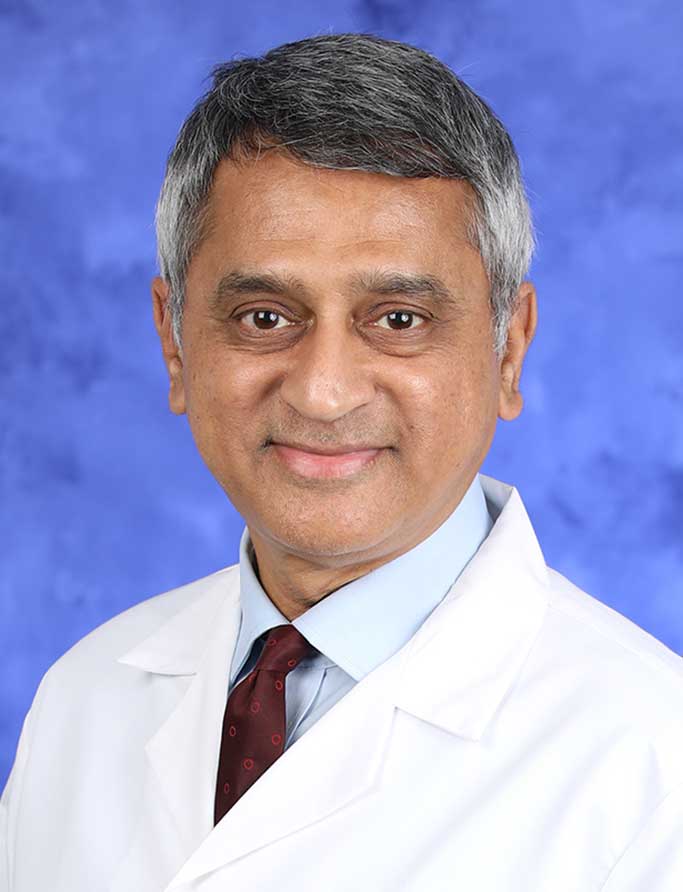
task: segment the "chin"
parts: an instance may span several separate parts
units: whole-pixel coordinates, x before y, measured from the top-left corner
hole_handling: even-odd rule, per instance
[[[312,517],[298,522],[296,518],[291,516],[267,519],[266,523],[259,524],[260,528],[268,530],[270,537],[284,550],[298,554],[311,560],[325,560],[331,567],[337,563],[345,563],[345,558],[365,551],[384,539],[384,531],[378,531],[374,525],[358,521],[355,511],[356,521]]]

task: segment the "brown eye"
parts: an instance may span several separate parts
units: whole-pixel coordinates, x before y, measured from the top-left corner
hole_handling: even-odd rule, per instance
[[[260,309],[258,310],[253,310],[243,314],[239,319],[243,320],[251,318],[254,320],[254,327],[260,330],[272,330],[283,327],[283,325],[278,325],[278,321],[282,321],[285,328],[288,324],[281,314],[269,309]]]
[[[400,311],[396,310],[386,314],[381,319],[390,319],[391,323],[389,326],[383,326],[395,331],[410,330],[415,327],[411,323],[416,319],[423,319],[425,318],[416,313],[409,311]]]

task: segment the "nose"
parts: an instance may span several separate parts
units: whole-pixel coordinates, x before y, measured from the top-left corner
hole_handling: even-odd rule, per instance
[[[375,389],[367,365],[367,348],[340,319],[323,321],[318,319],[313,327],[299,343],[280,388],[280,393],[284,401],[304,417],[323,422],[333,422],[355,409],[367,404],[374,398]]]

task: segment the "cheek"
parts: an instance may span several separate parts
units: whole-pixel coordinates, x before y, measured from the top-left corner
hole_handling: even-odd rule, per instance
[[[444,465],[459,464],[458,456],[465,461],[470,454],[477,451],[477,446],[488,439],[495,420],[497,392],[492,380],[490,363],[486,362],[470,365],[467,360],[456,362],[452,360],[440,366],[438,372],[413,377],[405,391],[404,408],[411,439],[422,446],[415,453],[425,465],[432,465],[435,469]]]
[[[200,452],[212,466],[229,455],[233,456],[240,451],[245,435],[253,429],[255,418],[255,388],[241,371],[239,365],[214,356],[207,351],[199,362],[192,367],[186,377],[186,396],[188,421]]]
[[[259,374],[254,365],[238,354],[220,348],[212,349],[210,345],[202,349],[189,374],[193,401],[218,416],[252,410],[262,386],[263,373]]]

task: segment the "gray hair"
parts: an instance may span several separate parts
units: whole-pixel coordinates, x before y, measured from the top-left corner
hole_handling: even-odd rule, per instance
[[[504,350],[516,294],[527,272],[535,246],[533,227],[516,152],[509,134],[488,105],[441,61],[423,50],[404,43],[357,32],[310,37],[276,47],[261,57],[238,59],[213,67],[213,84],[186,118],[169,157],[156,211],[159,271],[168,286],[173,338],[182,355],[181,337],[186,273],[206,231],[208,201],[215,169],[222,159],[236,160],[280,145],[302,162],[323,168],[367,171],[407,177],[441,177],[468,181],[475,194],[467,223],[468,239],[479,252],[489,280],[494,347],[499,360]]]

